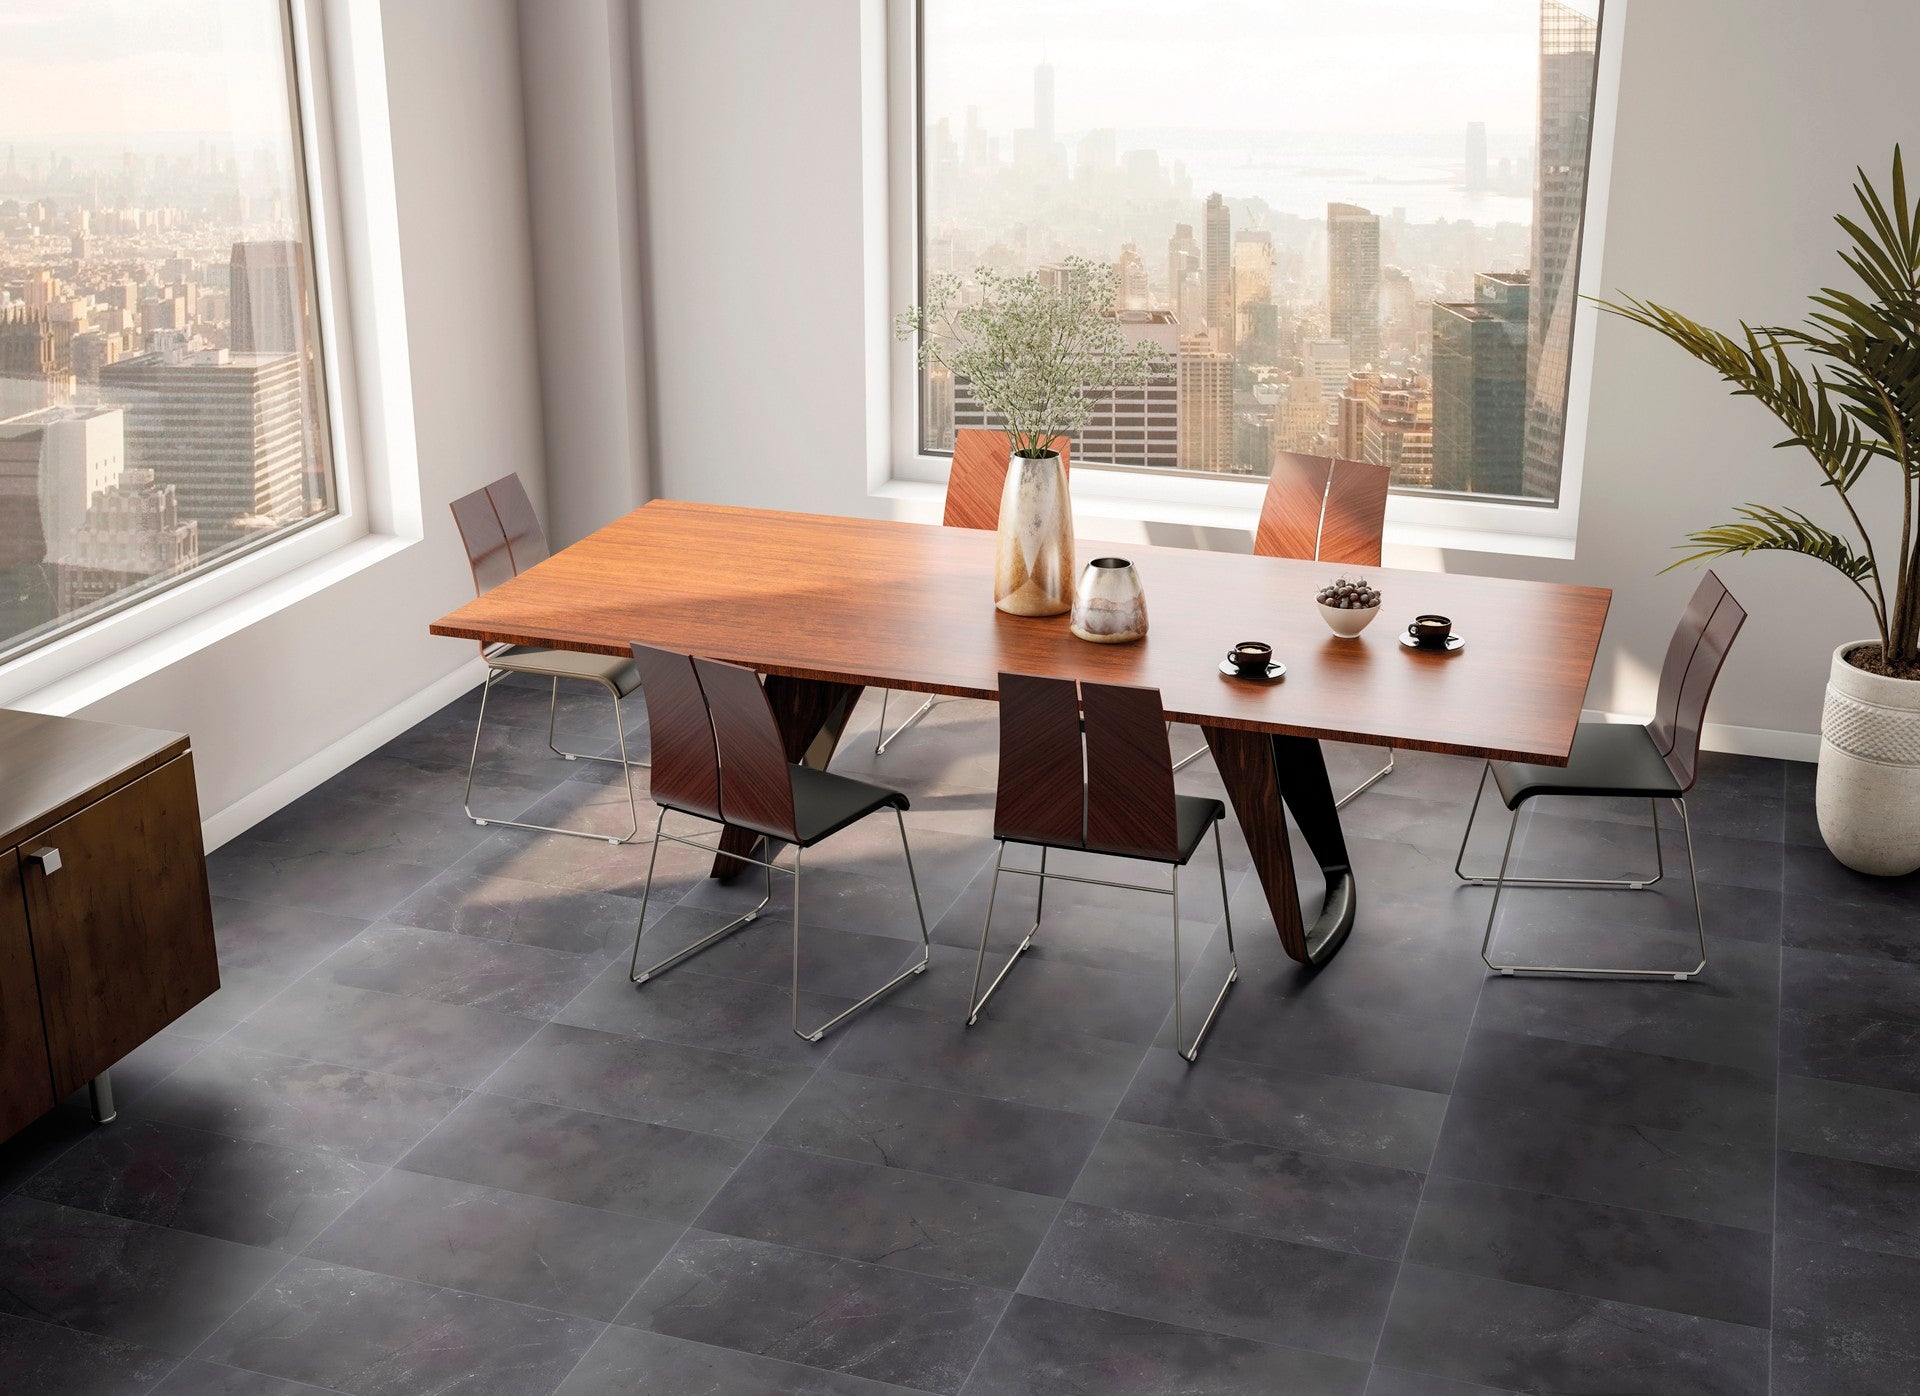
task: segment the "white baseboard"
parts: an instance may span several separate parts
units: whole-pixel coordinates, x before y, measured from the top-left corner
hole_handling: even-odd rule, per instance
[[[203,820],[203,839],[208,853],[252,827],[482,682],[487,670],[477,657],[434,682],[419,693],[338,740],[252,792]]]
[[[1703,729],[1702,744],[1705,749],[1723,753],[1808,762],[1816,761],[1821,740],[1818,733],[1806,733],[1709,723]],[[1582,713],[1583,720],[1643,724],[1648,720],[1647,715],[1614,713],[1596,710],[1587,710]]]

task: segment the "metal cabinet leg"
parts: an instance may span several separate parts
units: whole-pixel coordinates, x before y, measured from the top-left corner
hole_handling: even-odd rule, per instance
[[[96,1123],[101,1124],[109,1123],[116,1118],[117,1111],[114,1102],[110,1072],[103,1071],[89,1082],[89,1095],[92,1114]]]

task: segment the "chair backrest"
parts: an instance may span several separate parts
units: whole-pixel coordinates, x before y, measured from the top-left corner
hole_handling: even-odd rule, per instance
[[[1073,680],[1003,673],[999,677],[1000,754],[995,806],[995,837],[1056,844],[1078,844],[1084,840],[1086,794],[1078,693]]]
[[[1180,851],[1172,762],[1161,696],[1157,689],[1083,682],[1081,694],[1085,717],[1087,776],[1086,846],[1094,851],[1177,862]]]
[[[523,484],[516,472],[498,480],[485,487],[506,536],[515,573],[523,572],[551,555],[548,543]]]
[[[1255,537],[1254,551],[1257,555],[1323,561],[1368,567],[1379,567],[1391,468],[1366,462],[1281,452],[1275,455]]]
[[[650,794],[659,805],[716,820],[721,819],[719,758],[707,705],[692,659],[688,655],[634,643],[631,647],[647,712],[651,747]]]
[[[486,489],[480,489],[452,501],[451,510],[467,554],[477,595],[483,594],[515,575],[507,539]]]
[[[785,840],[797,839],[791,769],[779,727],[757,673],[751,669],[699,657],[692,659],[706,701],[720,762],[720,809],[726,823]]]
[[[1158,690],[1004,673],[999,676],[1001,749],[994,832],[996,837],[1081,847],[1114,854],[1166,860],[1178,859],[1177,807],[1161,697]]]
[[[1009,462],[1009,438],[1004,431],[980,428],[957,429],[943,515],[944,526],[995,531]],[[1060,455],[1063,468],[1068,468],[1069,439],[1061,436],[1051,444]]]
[[[1702,580],[1676,628],[1664,663],[1654,717],[1647,730],[1682,790],[1690,789],[1695,780],[1705,714],[1714,684],[1747,613],[1711,570]]]

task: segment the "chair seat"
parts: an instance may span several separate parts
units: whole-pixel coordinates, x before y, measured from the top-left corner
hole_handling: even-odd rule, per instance
[[[800,847],[809,847],[883,808],[910,809],[908,798],[901,792],[831,772],[794,764],[791,768],[795,825]]]
[[[1179,848],[1178,864],[1183,866],[1191,860],[1212,825],[1226,816],[1226,806],[1219,799],[1175,794]],[[1110,854],[1152,861],[1168,861],[1152,858],[1133,849],[1110,849],[1093,846],[1078,841],[1034,839],[1007,837],[1005,842]]]
[[[623,698],[640,687],[639,673],[630,658],[574,651],[533,648],[515,646],[489,655],[486,661],[491,668],[540,677],[588,680],[611,686]]]
[[[1494,779],[1506,806],[1513,810],[1526,800],[1541,795],[1602,797],[1671,798],[1684,793],[1644,726],[1583,721],[1577,728],[1568,765],[1564,768],[1505,761],[1491,762]]]

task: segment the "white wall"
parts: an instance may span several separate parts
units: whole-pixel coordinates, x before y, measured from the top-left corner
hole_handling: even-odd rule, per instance
[[[861,5],[850,0],[644,0],[637,20],[656,488],[665,496],[853,514],[896,512],[866,489],[865,260],[885,253],[862,234]],[[1625,10],[1622,90],[1601,284],[1675,304],[1714,323],[1794,317],[1807,292],[1843,273],[1832,253],[1853,164],[1884,171],[1896,139],[1917,137],[1908,68],[1920,44],[1920,6],[1899,0],[1809,6],[1802,0],[1747,0],[1734,23],[1723,0],[1632,0]],[[1781,434],[1751,401],[1726,399],[1713,376],[1638,328],[1609,320],[1599,326],[1577,561],[1552,563],[1476,554],[1403,554],[1388,561],[1610,585],[1617,593],[1589,706],[1645,714],[1666,640],[1695,574],[1657,576],[1683,532],[1719,521],[1747,498],[1824,508],[1808,467],[1768,448]],[[1754,616],[1721,684],[1711,714],[1729,742],[1810,756],[1829,650],[1871,624],[1844,580],[1801,558],[1765,557],[1725,564],[1721,573]],[[1191,530],[1154,529],[1155,541],[1195,541]]]
[[[572,542],[647,499],[641,270],[642,252],[632,79],[632,16],[626,0],[524,0],[519,9],[528,177],[546,459],[568,463],[548,477],[548,530],[555,547]]]
[[[533,303],[514,6],[510,0],[389,0],[383,7],[405,297],[384,313],[405,315],[409,334],[425,537],[389,558],[254,624],[79,713],[84,716],[187,731],[193,738],[202,806],[214,838],[230,834],[392,733],[438,691],[443,702],[475,659],[472,646],[427,636],[428,622],[472,596],[468,570],[446,506],[450,499],[516,468],[542,498],[541,410],[532,338]]]

